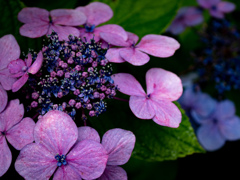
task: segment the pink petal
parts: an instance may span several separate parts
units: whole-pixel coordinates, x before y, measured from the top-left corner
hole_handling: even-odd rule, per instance
[[[84,179],[95,179],[99,177],[103,172],[106,166],[108,156],[106,151],[101,144],[95,141],[91,140],[83,140],[74,145],[73,149],[71,150],[67,156],[66,160],[67,160],[68,164],[74,166],[77,171],[81,176]]]
[[[140,51],[136,48],[122,48],[120,51],[120,55],[123,59],[131,64],[135,65],[136,66],[140,66],[146,64],[150,59],[150,57],[146,54]]]
[[[98,180],[127,180],[128,178],[127,179],[127,174],[125,170],[123,168],[116,166],[111,166],[107,165],[105,170],[103,174],[102,174]]]
[[[0,84],[0,113],[4,110],[6,106],[8,101],[8,97],[7,93]]]
[[[82,179],[79,172],[77,172],[77,171],[73,166],[68,164],[69,165],[59,167],[54,175],[53,180],[82,180]]]
[[[47,34],[47,33],[49,29],[49,23],[47,22],[32,22],[34,23],[25,24],[19,28],[21,29],[19,30],[21,35],[24,36],[32,38],[37,38]]]
[[[39,179],[50,179],[50,178],[54,172],[57,167],[57,159],[56,161],[55,156],[56,154],[51,153],[42,146],[40,144],[34,143],[30,143],[32,144],[27,145],[21,150],[19,155],[15,163],[15,168],[18,173],[26,179],[32,180]]]
[[[39,71],[42,65],[43,59],[43,55],[41,51],[38,53],[38,55],[36,59],[33,64],[32,64],[28,70],[28,73],[35,74]]]
[[[18,78],[12,77],[12,76],[9,71],[8,68],[4,68],[6,69],[0,70],[0,82],[3,88],[3,89],[7,90],[11,90],[12,86],[17,79]]]
[[[79,127],[78,130],[78,141],[81,141],[86,139],[91,140],[93,140],[100,143],[100,137],[97,131],[94,129],[90,127],[86,126],[81,126],[83,127]]]
[[[240,126],[240,118],[236,116],[233,116],[233,117],[226,119],[224,120],[226,121],[220,121],[218,125],[220,131],[224,137],[228,140],[236,140],[240,139],[240,130],[239,132]]]
[[[84,24],[86,22],[87,18],[81,11],[69,9],[58,9],[50,11],[50,15],[54,24],[64,25],[69,26],[76,26]]]
[[[146,95],[142,87],[138,81],[130,74],[124,73],[120,73],[112,75],[112,79],[114,80],[115,87],[116,85],[119,89],[119,91],[125,94],[130,95],[142,96],[145,97]]]
[[[48,33],[49,34],[51,34],[53,30],[54,31],[58,34],[58,36],[60,41],[65,40],[69,40],[68,37],[70,34],[74,36],[79,37],[80,33],[78,29],[73,27],[65,26],[55,25],[51,25],[53,26],[50,26]]]
[[[226,140],[220,132],[216,124],[212,123],[207,123],[209,124],[205,124],[201,126],[200,126],[196,133],[198,140],[205,150],[206,149],[208,151],[212,151],[216,150],[220,148],[224,145]]]
[[[6,140],[4,136],[0,135],[0,165],[1,163],[0,170],[0,177],[4,174],[6,173],[9,168],[12,161],[12,155],[10,150],[7,144]]]
[[[29,77],[30,76],[26,73],[12,85],[12,92],[16,92],[20,89],[21,89],[23,85],[24,87],[24,85],[27,81]]]
[[[168,29],[169,33],[170,31],[171,33],[176,35],[179,34],[184,31],[186,26],[184,24],[182,20],[175,19],[172,23]]]
[[[211,17],[212,16],[216,18],[223,19],[224,17],[224,13],[218,10],[210,10]]]
[[[217,9],[220,11],[225,13],[229,13],[235,10],[236,7],[235,4],[234,4],[230,2],[226,2],[222,1],[224,2],[219,2],[217,5]]]
[[[30,67],[32,63],[32,56],[30,52],[28,55],[28,58],[26,59],[25,60],[27,67]]]
[[[76,9],[82,12],[82,9],[84,9],[83,11],[87,17],[87,21],[86,23],[91,25],[95,25],[96,26],[109,20],[113,16],[113,12],[110,7],[106,4],[99,2],[94,2],[84,7],[80,7]]]
[[[197,0],[198,4],[204,8],[208,9],[212,7],[210,6],[216,5],[222,0]]]
[[[180,111],[176,105],[171,102],[165,101],[153,101],[152,104],[155,110],[156,115],[153,119],[154,122],[160,125],[175,128],[179,127],[180,121],[181,123],[182,116]]]
[[[174,101],[176,100],[182,95],[183,89],[182,85],[181,80],[178,76],[171,72],[160,68],[151,68],[151,69],[147,71],[146,76],[147,94],[151,96],[149,97],[154,100],[154,99],[165,100]]]
[[[139,38],[137,35],[130,32],[127,32],[128,38],[127,42],[129,42],[129,44],[132,44],[130,45],[135,44],[138,42]]]
[[[151,34],[143,37],[138,45],[137,44],[137,49],[138,49],[144,52],[153,56],[165,58],[165,57],[169,57],[173,55],[175,52],[180,46],[180,44],[174,39],[170,37],[158,35],[151,35]]]
[[[125,60],[121,58],[120,53],[119,53],[122,48],[112,48],[108,49],[105,57],[111,62],[116,63],[121,63],[125,62]]]
[[[8,65],[9,72],[13,74],[20,73],[18,72],[23,72],[23,67],[27,67],[26,63],[21,59],[19,59],[11,61]]]
[[[140,96],[131,96],[129,102],[130,109],[131,109],[135,116],[141,119],[152,119],[155,115],[155,111],[153,107],[146,97]]]
[[[31,118],[27,117],[25,118],[13,127],[7,131],[7,133],[6,137],[9,142],[15,149],[19,150],[23,148],[26,145],[33,142],[34,140],[33,136],[33,132],[35,125],[35,123]]]
[[[18,104],[20,103],[18,99],[14,99],[16,100],[11,100],[8,104],[6,108],[0,115],[0,131],[6,131],[13,127],[16,124],[23,118],[24,113],[24,109],[23,104]]]
[[[0,39],[0,70],[1,70],[7,67],[8,64],[13,60],[15,60],[19,58],[20,54],[20,48],[16,40],[13,35],[6,35],[1,38]]]
[[[235,107],[235,106],[233,102],[229,100],[226,100],[222,101],[217,104],[214,117],[218,120],[226,121],[224,120],[231,118],[235,115],[236,110]]]
[[[75,123],[69,115],[63,112],[55,110],[54,110],[47,112],[37,123],[35,127],[34,134],[35,142],[41,144],[47,148],[52,154],[62,154],[66,155],[67,153],[73,145],[77,140],[78,136],[78,130]]]
[[[126,42],[128,38],[127,32],[121,27],[121,26],[113,24],[110,24],[106,25],[99,27],[96,28],[95,31],[101,32],[100,35],[101,38],[105,41],[111,44],[111,45],[122,46],[126,46],[130,45]]]
[[[39,8],[33,7],[29,7],[31,8],[24,8],[19,12],[18,16],[18,20],[24,23],[36,23],[47,22],[48,24],[49,20],[49,12],[47,10]]]
[[[122,129],[116,128],[114,129],[108,130],[104,135],[102,139],[102,144],[103,146],[106,150],[108,154],[109,155],[107,164],[110,165],[122,165],[126,163],[129,159],[131,156],[135,143],[136,139],[134,135],[131,131],[124,130]]]

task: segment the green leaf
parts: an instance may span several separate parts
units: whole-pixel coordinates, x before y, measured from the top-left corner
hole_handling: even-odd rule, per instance
[[[107,4],[113,9],[114,14],[113,18],[106,24],[117,24],[121,26],[126,30],[134,33],[141,37],[147,34],[158,34],[163,32],[171,22],[175,16],[181,1],[177,0],[171,0],[171,2],[168,0],[130,0],[102,0],[100,1]]]
[[[102,135],[108,130],[114,128],[121,128],[126,129],[131,131],[135,134],[136,138],[136,142],[134,150],[132,154],[133,157],[149,161],[157,161],[172,160],[194,153],[200,153],[205,152],[199,144],[197,140],[188,118],[180,107],[178,103],[176,103],[180,109],[182,113],[182,121],[179,128],[172,128],[161,126],[155,123],[151,120],[144,120],[136,118],[131,112],[129,107],[128,102],[119,101],[115,103],[111,101],[109,104],[107,112],[101,115],[97,118],[91,118],[90,121],[93,128],[94,128]]]

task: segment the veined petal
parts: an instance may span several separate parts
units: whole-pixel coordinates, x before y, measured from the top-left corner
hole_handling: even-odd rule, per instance
[[[15,82],[14,83],[12,86],[12,92],[16,92],[23,87],[21,86],[25,86],[24,85],[27,81],[29,77],[29,76],[26,72],[22,77]]]
[[[0,113],[4,110],[6,106],[8,101],[8,97],[7,93],[0,84]]]
[[[39,71],[42,65],[43,59],[43,55],[41,51],[38,53],[38,55],[36,59],[33,64],[29,67],[28,72],[28,73],[35,74]]]
[[[6,140],[4,136],[0,135],[0,164],[1,162],[0,171],[0,177],[4,174],[6,173],[9,168],[12,161],[12,155],[10,150],[7,144]]]
[[[49,20],[49,12],[47,10],[35,7],[27,7],[25,8],[24,8],[19,12],[18,16],[18,20],[24,23],[34,23],[39,22],[39,23],[43,22],[47,22],[48,24]]]
[[[69,164],[70,165],[74,166],[77,171],[81,176],[84,179],[95,179],[99,177],[103,172],[106,166],[108,156],[106,151],[101,144],[95,141],[91,140],[84,140],[82,141],[78,141],[78,143],[74,145],[73,149],[70,151],[66,158],[66,160]]]
[[[146,95],[142,87],[139,82],[135,79],[135,77],[130,74],[124,73],[119,73],[111,76],[114,81],[115,87],[116,85],[119,89],[119,91],[125,94],[130,95],[142,96],[145,97]]]
[[[155,115],[155,111],[151,103],[146,97],[142,96],[131,96],[129,102],[129,104],[130,108],[135,116],[141,119],[152,119]]]
[[[19,59],[11,61],[8,65],[9,72],[12,74],[17,74],[15,73],[23,72],[23,67],[27,66],[25,62],[21,59]]]
[[[1,38],[0,39],[0,70],[1,70],[7,67],[9,63],[13,60],[15,60],[19,58],[20,54],[20,48],[16,40],[13,35],[9,34],[10,35],[6,35]]]
[[[126,61],[120,56],[120,52],[122,48],[111,48],[109,49],[108,49],[105,57],[111,62],[116,63],[122,63]]]
[[[81,12],[81,11],[70,9],[58,9],[50,11],[50,15],[54,24],[64,25],[69,26],[76,26],[84,24],[86,22],[87,18],[84,13]]]
[[[71,164],[67,164],[69,165],[59,167],[54,175],[53,180],[82,180],[82,179],[79,172],[77,172],[77,171]]]
[[[170,37],[159,35],[151,35],[151,34],[143,37],[140,42],[136,47],[140,50],[144,52],[153,56],[165,58],[165,57],[169,57],[173,55],[178,48],[179,50],[180,45],[176,40]]]
[[[124,130],[122,129],[116,128],[114,129],[108,130],[104,135],[102,139],[102,144],[108,154],[108,160],[107,164],[110,165],[122,165],[126,163],[129,159],[131,156],[135,143],[136,139],[134,135],[131,131]]]
[[[33,180],[37,179],[35,178],[42,179],[50,179],[50,178],[54,172],[57,167],[57,161],[55,158],[55,154],[50,153],[46,148],[37,143],[32,143],[28,145],[27,145],[21,150],[19,155],[15,163],[15,168],[18,173],[26,179]]]
[[[118,166],[111,166],[107,165],[105,170],[103,174],[102,174],[98,180],[127,180],[128,178],[127,179],[127,174],[125,170],[122,168]]]
[[[74,144],[77,140],[78,136],[78,130],[75,123],[69,115],[63,112],[55,110],[53,110],[48,112],[40,119],[39,119],[35,126],[34,133],[35,142],[41,144],[47,148],[52,154],[62,154],[66,155],[70,149]]]
[[[217,9],[222,12],[227,13],[229,13],[235,10],[236,7],[235,4],[231,3],[232,2],[228,2],[222,1],[224,2],[219,2],[217,5]]]
[[[178,76],[171,72],[160,68],[151,68],[151,69],[147,71],[146,75],[147,93],[150,97],[152,99],[175,101],[176,100],[182,95],[183,89],[182,85],[181,80]]]
[[[60,41],[64,40],[68,40],[68,37],[70,34],[74,36],[79,37],[80,33],[78,29],[73,27],[65,26],[55,25],[51,25],[49,29],[48,34],[51,34],[53,30],[54,31],[58,34],[58,36]]]
[[[25,24],[22,26],[21,26],[19,30],[21,35],[24,36],[32,38],[37,38],[47,34],[47,33],[49,29],[49,25],[50,26],[48,22],[33,22],[31,23]]]
[[[12,76],[9,71],[8,68],[4,68],[6,69],[0,70],[0,84],[2,85],[3,89],[7,90],[11,90],[12,89],[12,85],[16,82],[17,78],[13,77]]]
[[[7,133],[6,137],[9,142],[14,148],[18,150],[22,149],[25,145],[32,143],[34,139],[33,135],[33,131],[35,126],[35,123],[31,118],[27,117],[25,118],[13,127],[7,131]]]
[[[127,32],[128,38],[127,42],[128,42],[130,45],[135,44],[138,42],[139,38],[136,34],[129,32]]]
[[[86,139],[91,140],[93,140],[100,143],[100,137],[97,131],[94,129],[90,127],[86,126],[81,126],[83,127],[79,127],[78,130],[78,141],[81,141]]]

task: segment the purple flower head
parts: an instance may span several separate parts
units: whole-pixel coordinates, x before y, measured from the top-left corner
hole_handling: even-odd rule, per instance
[[[1,38],[0,39],[0,83],[5,90],[9,90],[11,89],[13,84],[16,80],[16,78],[12,77],[7,67],[10,62],[19,58],[20,56],[20,48],[14,36],[10,35],[6,35]]]
[[[180,44],[174,39],[169,37],[158,35],[154,35],[152,34],[144,36],[138,44],[137,44],[139,37],[136,35],[132,33],[128,32],[127,31],[128,37],[127,41],[119,36],[115,36],[118,38],[111,38],[107,33],[103,33],[101,34],[101,38],[112,45],[118,46],[122,46],[122,48],[110,48],[107,52],[106,57],[110,62],[121,63],[126,61],[133,65],[140,66],[146,64],[150,59],[150,57],[146,54],[149,54],[153,56],[160,57],[164,58],[172,56],[175,52],[180,46]]]
[[[109,38],[114,38],[116,35],[121,37],[127,40],[127,35],[124,29],[120,26],[113,24],[105,25],[98,27],[97,28],[98,25],[107,21],[113,16],[113,12],[111,8],[106,4],[99,2],[94,2],[84,7],[79,7],[75,9],[85,14],[87,18],[85,25],[84,23],[84,28],[80,28],[80,36],[82,39],[86,39],[89,43],[92,38],[97,42],[101,39],[100,34],[104,33],[108,34]]]
[[[129,159],[131,156],[135,143],[135,137],[133,133],[129,131],[117,128],[116,129],[112,129],[108,131],[103,135],[102,142],[103,147],[105,148],[108,154],[108,159],[106,168],[104,172],[99,179],[100,180],[127,180],[127,174],[124,169],[118,166],[118,165],[122,165],[126,163]],[[99,135],[96,130],[90,127],[84,126],[86,127],[82,127],[78,128],[79,136],[77,140],[82,141],[86,139],[90,139],[95,141],[100,142],[100,138]]]
[[[18,150],[22,149],[24,146],[32,142],[33,142],[33,130],[35,126],[35,125],[34,121],[30,118],[29,117],[23,118],[24,112],[24,108],[22,104],[19,104],[19,99],[14,99],[16,100],[11,100],[6,108],[0,115],[0,164],[1,162],[0,171],[0,177],[7,171],[11,163],[12,159],[12,155],[10,150],[7,144],[6,139],[7,139],[10,144],[15,148]]]
[[[54,31],[58,33],[60,41],[61,40],[67,40],[70,33],[71,34],[75,36],[79,36],[79,32],[77,28],[71,26],[76,26],[84,24],[86,21],[86,16],[81,12],[76,10],[64,9],[59,9],[53,10],[49,12],[47,10],[39,8],[33,7],[30,8],[24,8],[19,12],[18,16],[18,20],[25,24],[20,28],[20,33],[22,36],[26,36],[31,38],[35,38],[51,34],[53,30]]]
[[[195,7],[184,7],[180,9],[179,10],[176,17],[173,21],[169,28],[168,27],[168,31],[172,33],[173,34],[179,34],[184,31],[186,27],[190,26],[194,26],[199,24],[203,22],[203,18],[202,11],[199,9]]]
[[[240,118],[235,115],[235,107],[232,101],[226,100],[217,102],[206,94],[202,94],[202,97],[199,97],[198,101],[196,102],[195,107],[191,112],[192,117],[196,122],[200,124],[200,126],[197,130],[196,134],[199,141],[206,150],[211,151],[216,150],[220,148],[224,145],[226,140],[235,140],[240,139]]]
[[[32,65],[32,56],[29,52],[28,57],[24,62],[22,59],[20,59],[14,60],[9,63],[8,68],[13,77],[21,77],[14,83],[12,87],[12,91],[15,92],[19,90],[27,81],[29,77],[28,73],[32,74],[36,74],[38,72],[42,65],[43,59],[43,55],[41,51],[40,51],[36,59]]]
[[[164,70],[160,68],[153,68],[147,71],[146,75],[147,95],[144,91],[142,87],[138,81],[131,75],[126,73],[119,73],[112,76],[115,83],[118,87],[120,92],[125,94],[130,95],[129,105],[134,115],[141,119],[153,119],[154,122],[160,125],[171,127],[175,128],[179,126],[182,118],[181,113],[177,107],[171,101],[177,100],[181,95],[183,90],[181,81],[179,77],[172,73],[168,71]]]
[[[0,83],[0,113],[4,110],[7,104],[8,98],[7,92],[5,91],[1,85]]]
[[[211,15],[212,16],[216,18],[222,19],[224,18],[224,14],[227,13],[228,13],[232,12],[235,8],[235,4],[231,3],[232,2],[227,2],[219,0],[197,0],[199,5],[204,8],[209,10],[209,11]]]
[[[38,121],[34,130],[34,137],[35,143],[32,143],[24,147],[21,151],[16,161],[15,166],[18,173],[26,179],[43,179],[49,179],[54,174],[53,179],[96,179],[102,174],[106,166],[108,156],[106,151],[100,143],[92,140],[77,141],[78,137],[78,129],[71,117],[63,112],[54,110],[49,112],[41,118]]]

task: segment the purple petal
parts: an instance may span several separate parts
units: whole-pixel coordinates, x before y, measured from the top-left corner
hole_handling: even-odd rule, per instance
[[[16,40],[13,35],[6,35],[1,38],[0,39],[0,70],[1,70],[7,67],[9,63],[13,60],[15,60],[19,58],[20,54],[20,48]]]
[[[218,125],[220,131],[224,137],[228,140],[235,140],[240,139],[240,118],[236,116],[232,116],[234,117],[227,119],[224,121],[220,121]]]
[[[80,173],[78,173],[76,169],[71,165],[67,164],[69,165],[59,167],[55,173],[54,174],[53,180],[82,180],[81,175],[80,177]]]
[[[221,120],[225,121],[225,120],[230,118],[234,116],[235,114],[235,106],[233,102],[229,100],[225,100],[220,102],[216,105],[216,108],[214,116],[217,120]]]
[[[33,142],[34,138],[33,135],[33,131],[35,126],[35,122],[31,119],[32,118],[26,117],[16,125],[7,131],[7,133],[6,137],[9,142],[15,149],[19,150],[23,148],[26,145]]]
[[[170,37],[158,35],[151,35],[151,34],[143,37],[138,45],[137,44],[137,49],[138,49],[144,52],[153,56],[165,58],[165,57],[169,57],[173,55],[175,52],[180,46],[180,44],[174,39]]]
[[[28,73],[35,74],[38,72],[42,65],[43,59],[43,55],[41,51],[38,53],[38,55],[36,59],[33,64],[32,64],[28,70]]]
[[[87,18],[81,11],[69,9],[58,9],[50,11],[50,15],[54,24],[64,25],[69,26],[76,26],[84,24],[86,22]]]
[[[100,39],[99,33],[101,32],[96,31],[98,32],[93,31],[95,32],[85,32],[85,29],[81,29],[79,30],[80,32],[80,37],[83,41],[87,40],[85,41],[90,42],[91,39],[94,39],[96,43],[97,42],[101,40]]]
[[[197,0],[198,4],[204,8],[208,9],[212,7],[210,6],[216,5],[222,0]]]
[[[146,76],[147,94],[151,96],[149,97],[154,100],[156,99],[161,100],[165,100],[174,101],[176,100],[182,95],[183,89],[182,85],[181,80],[178,76],[171,72],[160,68],[152,68],[147,71]]]
[[[195,106],[195,102],[197,99],[197,94],[199,93],[195,92],[194,93],[193,87],[190,87],[186,89],[185,88],[184,92],[181,97],[180,97],[178,101],[185,110],[187,109],[191,109],[190,110],[194,108]]]
[[[106,151],[101,144],[95,141],[91,140],[83,140],[74,145],[73,149],[68,154],[66,159],[69,164],[69,165],[74,166],[77,171],[83,179],[95,179],[99,177],[103,172],[106,166],[108,156]]]
[[[10,150],[7,144],[6,140],[4,136],[0,135],[0,165],[1,163],[0,170],[0,177],[4,174],[6,173],[10,166],[12,159],[12,155]]]
[[[116,128],[114,129],[108,130],[104,135],[102,139],[102,144],[103,146],[106,150],[109,156],[108,159],[107,164],[110,165],[122,165],[126,163],[129,159],[131,156],[135,143],[136,139],[134,135],[131,131],[124,130],[122,129]]]
[[[109,20],[113,16],[113,12],[110,7],[106,4],[99,2],[94,2],[84,7],[80,7],[76,9],[84,12],[87,17],[87,21],[86,23],[91,25],[95,25],[96,26]]]
[[[0,131],[7,131],[11,128],[16,124],[22,120],[24,113],[24,109],[23,104],[18,104],[20,103],[18,99],[14,99],[16,100],[11,100],[8,104],[6,108],[0,115]]]
[[[181,123],[182,116],[180,111],[176,105],[171,102],[165,101],[152,101],[152,104],[155,110],[156,115],[153,119],[154,122],[160,125],[175,128],[179,127],[180,121]]]
[[[134,45],[138,42],[139,38],[136,34],[129,32],[127,32],[128,38],[127,42],[131,45],[134,44]]]
[[[26,59],[25,60],[27,67],[30,67],[32,63],[32,56],[30,52],[28,55],[28,58]]]
[[[175,35],[179,34],[185,30],[186,25],[182,23],[184,22],[181,20],[175,19],[172,23],[168,29],[168,31]]]
[[[223,136],[220,132],[216,124],[212,123],[207,123],[209,124],[205,124],[199,127],[196,133],[198,140],[205,150],[206,149],[208,151],[212,151],[216,150],[220,148],[224,145],[226,139]]]
[[[9,71],[8,68],[4,68],[6,69],[0,70],[0,82],[3,88],[3,89],[7,90],[11,90],[12,89],[12,85],[13,85],[15,81],[16,83],[17,78],[13,77],[12,76]]]
[[[146,54],[140,51],[136,48],[122,48],[120,51],[120,55],[123,59],[131,64],[135,65],[136,66],[140,66],[146,64],[150,59],[150,57]]]
[[[21,150],[19,155],[15,163],[15,168],[18,173],[26,179],[33,180],[37,179],[35,178],[42,179],[50,179],[50,178],[54,172],[57,167],[57,159],[56,161],[55,156],[56,154],[51,153],[42,146],[41,145],[36,143],[32,143],[32,144],[27,145]]]
[[[155,115],[155,111],[153,107],[146,97],[140,96],[131,96],[129,102],[130,109],[131,109],[135,116],[141,119],[152,119]]]
[[[121,58],[120,53],[120,52],[122,48],[111,48],[107,50],[106,57],[110,62],[117,63],[121,63],[125,62],[125,60]]]
[[[26,73],[12,85],[12,92],[16,92],[20,89],[21,89],[23,85],[24,87],[24,85],[27,81],[29,77],[30,76]]]
[[[11,61],[8,65],[9,72],[12,74],[17,74],[15,73],[23,72],[23,67],[26,67],[27,66],[25,62],[21,59],[19,59]]]
[[[62,154],[66,155],[67,153],[73,145],[77,140],[78,136],[78,130],[75,123],[74,122],[70,116],[63,112],[55,110],[53,110],[48,112],[37,122],[34,130],[34,134],[35,142],[41,144],[47,148],[52,154]]]
[[[19,12],[18,16],[18,20],[24,23],[36,23],[47,22],[48,24],[49,20],[49,12],[47,10],[39,8],[33,7],[29,8],[24,8]]]
[[[105,170],[103,174],[102,174],[98,180],[127,180],[128,178],[127,179],[127,174],[125,170],[123,168],[116,166],[111,166],[107,165]]]
[[[185,24],[189,26],[194,26],[199,24],[203,22],[204,19],[202,13],[198,8],[194,7],[189,7],[185,16]]]
[[[93,140],[100,143],[100,137],[97,131],[94,129],[90,127],[86,126],[81,126],[83,127],[79,127],[78,130],[78,141],[81,141],[86,139],[91,140]]]
[[[224,13],[218,10],[212,10],[211,8],[210,12],[211,16],[215,17],[216,18],[223,19],[224,17]]]
[[[124,73],[120,73],[112,75],[112,79],[114,80],[115,87],[116,85],[119,89],[119,91],[125,94],[130,95],[142,96],[145,97],[146,95],[142,87],[138,81],[130,74]]]
[[[235,10],[236,7],[235,4],[234,4],[230,2],[219,2],[217,6],[217,9],[222,12],[227,13],[229,13]]]
[[[80,33],[78,29],[73,27],[65,26],[55,25],[51,25],[53,26],[50,26],[48,33],[49,34],[53,33],[52,32],[52,30],[56,32],[58,34],[59,38],[60,41],[65,40],[69,40],[68,37],[70,34],[74,36],[79,37]]]
[[[8,97],[7,93],[3,88],[0,83],[0,113],[4,110],[6,106],[8,101]]]
[[[47,33],[49,29],[49,23],[47,22],[32,22],[34,23],[25,24],[22,26],[21,26],[19,30],[21,35],[24,36],[32,38],[37,38],[47,34]]]

